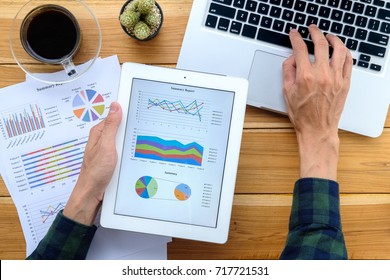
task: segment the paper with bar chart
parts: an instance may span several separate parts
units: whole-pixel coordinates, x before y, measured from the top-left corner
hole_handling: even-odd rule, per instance
[[[115,208],[117,214],[190,224],[207,227],[215,227],[217,218],[222,181],[234,94],[230,92],[184,85],[137,79],[133,79],[129,110],[127,118],[126,134],[121,161],[118,192]]]
[[[2,132],[5,138],[10,138],[41,129],[45,128],[45,124],[40,107],[36,104],[29,104],[16,108],[12,111],[2,111]]]
[[[116,100],[120,74],[120,68],[117,58],[115,56],[98,61],[96,70],[71,83],[56,85],[51,85],[30,81],[14,85],[0,90],[1,101],[0,106],[0,153],[1,161],[0,166],[1,174],[16,205],[21,222],[27,245],[27,254],[31,253],[50,226],[54,217],[65,205],[79,175],[90,128],[96,124],[107,115],[110,103]]]

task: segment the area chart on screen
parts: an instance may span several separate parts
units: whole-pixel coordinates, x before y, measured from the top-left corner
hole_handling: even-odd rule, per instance
[[[187,144],[184,144],[176,140],[169,140],[154,136],[138,135],[136,140],[135,157],[151,159],[192,165],[198,166],[202,165],[203,152],[204,148],[196,142],[192,142]]]

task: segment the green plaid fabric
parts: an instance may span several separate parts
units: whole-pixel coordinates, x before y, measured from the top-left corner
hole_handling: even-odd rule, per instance
[[[297,181],[294,188],[293,203],[290,217],[289,232],[286,244],[280,258],[283,259],[347,259],[347,254],[341,223],[340,214],[339,187],[338,183],[334,181],[316,178],[304,178]]]
[[[323,179],[313,178],[305,178],[297,181],[295,185],[293,197],[293,203],[290,217],[289,232],[286,244],[280,258],[283,259],[347,259],[347,253],[341,226],[339,204],[339,187],[337,182]],[[73,221],[64,216],[61,210],[58,214],[48,232],[36,249],[27,259],[85,259],[90,245],[97,228],[95,226],[89,227]]]
[[[76,222],[64,216],[61,210],[57,215],[48,232],[38,245],[35,251],[26,259],[40,259],[53,260],[57,259],[70,260],[85,259],[90,245],[97,228],[94,226],[90,227]]]

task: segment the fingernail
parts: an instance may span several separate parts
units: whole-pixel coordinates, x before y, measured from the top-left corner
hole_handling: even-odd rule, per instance
[[[111,102],[110,109],[110,113],[114,113],[118,111],[119,107],[119,105],[117,103],[113,102],[112,104]]]

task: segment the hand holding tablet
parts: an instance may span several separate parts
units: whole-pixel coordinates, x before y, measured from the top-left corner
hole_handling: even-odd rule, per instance
[[[123,64],[118,100],[122,104],[123,118],[117,136],[118,161],[114,175],[105,193],[101,217],[102,226],[111,228],[220,243],[226,242],[228,235],[246,103],[248,84],[245,79],[222,76],[130,63]]]

